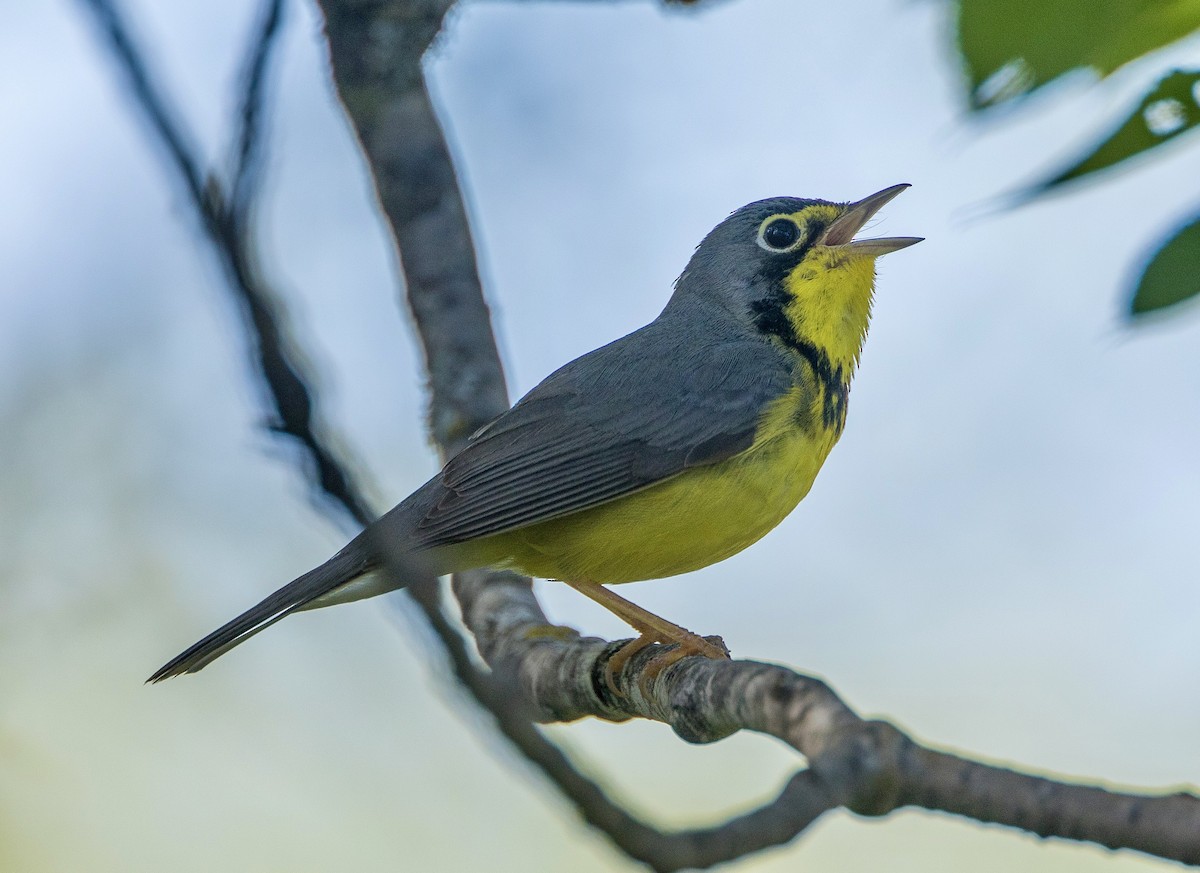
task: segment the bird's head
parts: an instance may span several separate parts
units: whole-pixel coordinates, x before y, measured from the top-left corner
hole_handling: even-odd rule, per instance
[[[793,349],[805,343],[823,352],[834,366],[843,367],[847,377],[855,368],[869,321],[877,257],[916,244],[920,237],[855,238],[868,220],[909,185],[903,184],[887,188],[857,202],[842,203],[786,197],[757,201],[739,209],[722,222],[701,242],[676,286],[672,307],[699,297],[718,304],[749,322],[754,328]]]

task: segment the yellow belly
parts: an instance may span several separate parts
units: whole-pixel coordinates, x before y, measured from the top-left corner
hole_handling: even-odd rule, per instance
[[[782,397],[764,417],[755,443],[743,453],[717,464],[695,468],[664,482],[590,509],[465,545],[479,563],[502,564],[532,576],[556,579],[585,580],[610,584],[665,577],[699,569],[729,557],[757,541],[787,516],[807,493],[839,433],[833,429],[796,427],[796,404],[810,405],[814,399],[810,392]]]

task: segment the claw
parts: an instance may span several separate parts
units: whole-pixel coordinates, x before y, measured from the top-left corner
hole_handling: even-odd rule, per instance
[[[638,686],[645,696],[648,692],[648,685],[665,669],[686,657],[698,655],[715,660],[729,660],[729,650],[720,636],[702,637],[690,632],[680,641],[658,639],[653,633],[643,632],[639,637],[626,643],[610,657],[605,669],[606,683],[616,696],[626,696],[617,685],[616,678],[631,658],[643,649],[656,642],[672,643],[652,656],[643,669]]]
[[[616,677],[632,657],[647,646],[656,642],[655,638],[649,634],[643,633],[638,637],[624,644],[609,658],[605,668],[605,675],[606,683],[611,691],[618,696],[625,696],[616,683]]]
[[[689,655],[701,655],[713,659],[729,659],[729,652],[720,637],[702,637],[642,608],[611,591],[603,585],[587,580],[564,580],[563,582],[603,606],[626,622],[639,633],[638,637],[622,646],[610,657],[605,668],[606,683],[616,696],[625,696],[617,685],[616,677],[633,656],[647,646],[656,642],[678,644],[676,648],[655,655],[648,666],[652,671],[647,678],[651,679],[668,666]],[[666,658],[664,663],[654,666],[659,658]]]

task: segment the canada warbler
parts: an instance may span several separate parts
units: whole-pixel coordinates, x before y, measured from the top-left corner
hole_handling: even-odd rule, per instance
[[[853,239],[869,218],[908,185],[895,185],[852,204],[782,197],[753,202],[724,219],[697,247],[663,312],[649,325],[564,365],[478,433],[437,475],[360,534],[327,562],[297,578],[167,663],[150,680],[196,671],[224,652],[292,612],[361,599],[402,587],[404,581],[380,571],[379,542],[442,574],[483,566],[504,566],[535,576],[562,580],[627,621],[641,635],[609,661],[613,667],[649,641],[680,643],[675,653],[726,657],[724,649],[629,602],[602,586],[684,573],[723,560],[752,544],[777,525],[802,500],[844,427],[849,387],[868,327],[877,257],[917,243],[920,238]]]

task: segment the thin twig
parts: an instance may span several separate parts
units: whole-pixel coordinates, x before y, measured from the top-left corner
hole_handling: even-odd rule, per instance
[[[114,3],[109,0],[80,0],[93,16],[118,66],[125,75],[136,106],[143,114],[157,139],[166,152],[193,201],[200,202],[204,200],[204,177],[200,170],[200,164],[195,158],[191,138],[187,136],[181,122],[173,117],[167,100],[160,94],[154,78],[149,74],[141,53]]]
[[[241,96],[237,113],[237,132],[234,137],[235,149],[233,161],[230,208],[238,225],[249,233],[250,206],[255,202],[262,175],[261,169],[265,152],[266,139],[263,122],[267,96],[267,72],[274,48],[278,45],[284,17],[283,0],[268,0],[264,9],[259,29],[251,41],[246,65],[241,78]]]
[[[251,45],[244,76],[236,173],[239,181],[229,186],[215,173],[204,174],[186,124],[170,111],[170,102],[158,89],[148,64],[113,0],[80,0],[93,15],[118,66],[128,82],[134,105],[147,121],[156,141],[165,149],[227,277],[227,287],[244,318],[258,382],[273,414],[268,426],[273,432],[291,437],[301,447],[310,464],[306,465],[315,487],[310,492],[328,508],[334,507],[343,526],[346,514],[361,526],[367,524],[375,517],[347,472],[347,466],[319,436],[324,430],[304,374],[304,366],[283,325],[282,307],[259,268],[248,224],[258,186],[260,162],[253,157],[262,152],[266,129],[262,121],[263,81],[273,45],[279,40],[281,11],[277,0],[269,0],[260,30]],[[225,192],[240,189],[244,201],[236,209]]]

